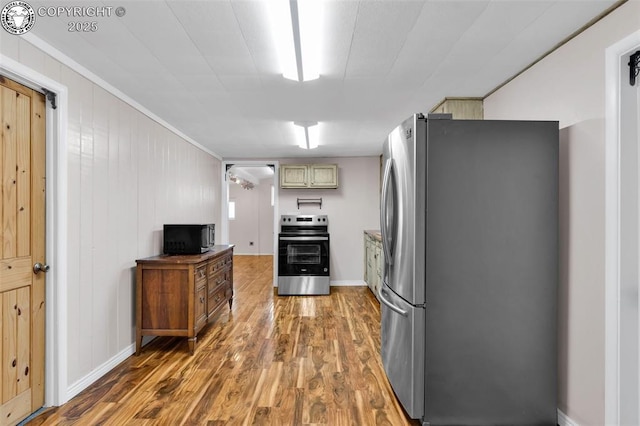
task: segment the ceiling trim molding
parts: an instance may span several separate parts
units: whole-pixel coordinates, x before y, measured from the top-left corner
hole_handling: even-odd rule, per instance
[[[592,19],[584,25],[554,46],[548,51],[517,73],[503,82],[483,96],[482,99],[485,99],[493,94],[527,71],[560,48],[607,16],[629,0],[618,0],[617,2]]]
[[[91,71],[32,33],[28,33],[22,36],[23,39],[81,75],[119,99],[126,103],[146,116],[192,145],[205,152],[222,161],[222,157],[199,143],[152,112],[118,89],[95,74]]]

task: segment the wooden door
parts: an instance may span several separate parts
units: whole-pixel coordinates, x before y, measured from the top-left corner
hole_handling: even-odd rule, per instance
[[[0,425],[10,425],[18,422],[44,405],[45,309],[45,273],[34,273],[35,262],[45,264],[45,99],[43,95],[0,76],[0,123],[1,127],[0,164],[0,385]]]

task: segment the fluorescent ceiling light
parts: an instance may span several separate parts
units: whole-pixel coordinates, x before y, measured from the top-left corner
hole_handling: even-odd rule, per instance
[[[323,8],[321,0],[273,0],[268,3],[268,7],[274,41],[278,53],[281,70],[285,78],[298,81],[307,81],[319,78],[319,57],[321,45],[321,29]]]
[[[306,128],[303,124],[294,123],[294,127],[295,139],[297,143],[300,148],[307,149],[307,135]]]
[[[319,126],[317,122],[294,122],[294,129],[298,146],[304,149],[313,149],[318,147],[319,141]]]
[[[319,124],[314,124],[306,127],[307,133],[307,138],[308,149],[313,149],[318,147],[319,141]]]
[[[276,47],[281,70],[285,78],[298,80],[297,66],[296,61],[293,34],[291,27],[291,13],[289,4],[289,0],[275,0],[267,3],[268,10],[271,23],[271,29],[274,43]]]
[[[300,45],[303,71],[302,76],[303,81],[315,80],[319,78],[319,58],[321,46],[321,34],[323,18],[322,13],[323,9],[322,4],[323,2],[319,0],[297,0],[298,6],[298,10],[300,37]]]

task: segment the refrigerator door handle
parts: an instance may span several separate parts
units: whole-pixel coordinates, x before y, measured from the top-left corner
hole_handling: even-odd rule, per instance
[[[408,312],[400,308],[389,301],[385,298],[386,291],[384,291],[382,287],[381,287],[378,292],[379,300],[393,311],[405,317],[408,317]]]
[[[387,159],[385,163],[382,186],[382,195],[380,213],[380,219],[382,243],[386,264],[393,265],[393,260],[390,245],[388,238],[388,231],[386,228],[387,206],[387,193],[392,167],[392,159]]]

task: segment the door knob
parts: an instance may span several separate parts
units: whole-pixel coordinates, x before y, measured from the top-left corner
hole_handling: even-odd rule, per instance
[[[49,271],[50,267],[49,265],[40,263],[41,262],[38,262],[34,264],[33,269],[34,273],[37,274],[42,271],[42,272],[46,272],[45,273]]]

